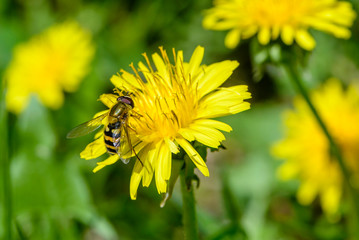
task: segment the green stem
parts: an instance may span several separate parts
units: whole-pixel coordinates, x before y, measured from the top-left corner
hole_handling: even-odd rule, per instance
[[[307,90],[301,80],[296,73],[292,66],[282,66],[284,70],[293,83],[297,88],[300,93],[308,105],[312,112],[314,116],[324,133],[328,140],[330,146],[331,152],[335,157],[338,162],[344,178],[344,180],[352,196],[355,210],[356,218],[359,219],[359,200],[358,195],[355,189],[352,185],[350,181],[351,177],[350,171],[348,169],[346,165],[340,149],[332,136],[328,130],[327,126],[326,126],[312,102],[310,98]]]
[[[185,238],[187,240],[197,240],[199,239],[198,234],[198,230],[196,214],[196,208],[194,196],[194,192],[192,182],[190,182],[190,189],[188,189],[188,187],[185,170],[183,169],[180,173],[181,189],[183,204],[183,219]]]
[[[8,135],[8,114],[5,108],[5,92],[2,88],[1,95],[0,107],[1,117],[0,122],[1,122],[0,126],[0,130],[2,141],[2,148],[1,153],[3,177],[2,181],[3,183],[3,214],[4,230],[4,234],[5,239],[12,239],[11,229],[12,215],[12,209],[11,188],[10,167],[10,163],[8,149],[9,144]]]

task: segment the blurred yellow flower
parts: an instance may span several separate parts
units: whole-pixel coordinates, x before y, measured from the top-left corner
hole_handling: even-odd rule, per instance
[[[146,64],[139,62],[137,71],[132,65],[134,74],[122,70],[121,74],[112,76],[111,81],[121,91],[129,92],[134,102],[134,112],[140,115],[140,117],[130,117],[129,121],[131,140],[135,150],[141,160],[136,161],[131,178],[130,187],[130,194],[132,199],[136,199],[138,187],[142,179],[142,185],[148,187],[154,175],[157,188],[159,193],[167,193],[167,184],[171,174],[172,154],[179,153],[179,146],[186,152],[196,166],[205,176],[210,176],[205,162],[191,144],[192,141],[197,141],[212,148],[217,148],[225,138],[221,131],[231,131],[231,126],[211,118],[219,117],[238,113],[250,108],[250,104],[243,101],[251,97],[246,85],[240,85],[226,88],[220,86],[228,79],[239,64],[235,61],[225,61],[212,64],[208,66],[201,64],[204,52],[203,47],[197,47],[188,63],[183,61],[183,51],[173,52],[174,58],[174,64],[171,63],[165,50],[160,47],[161,55],[154,53],[152,57],[155,69],[152,66],[148,57],[144,54]],[[95,158],[107,152],[100,132],[94,142],[89,144],[81,154],[82,158],[89,159]],[[97,171],[107,165],[113,164],[121,158],[117,155],[113,155],[98,164],[94,171]],[[110,108],[114,105],[117,95],[101,95],[100,100]]]
[[[356,15],[349,2],[333,0],[230,0],[214,0],[214,8],[207,10],[203,23],[204,28],[215,30],[230,30],[225,39],[225,45],[229,48],[233,48],[237,46],[240,40],[249,38],[258,33],[258,40],[263,45],[268,44],[271,39],[274,40],[280,36],[284,43],[288,45],[292,44],[294,40],[304,49],[311,50],[315,47],[315,41],[308,30],[312,28],[332,34],[338,38],[349,38],[351,34],[348,28],[351,26]]]
[[[337,162],[330,153],[330,147],[327,139],[306,103],[302,98],[297,98],[294,102],[295,110],[288,111],[285,118],[286,132],[285,139],[274,146],[272,154],[287,161],[279,168],[278,174],[280,178],[284,180],[293,179],[299,179],[301,183],[300,187],[297,193],[297,197],[300,203],[304,205],[312,203],[316,196],[320,197],[321,205],[325,213],[329,216],[335,216],[338,211],[339,204],[343,193],[343,177]],[[320,115],[340,148],[347,165],[349,169],[353,172],[355,177],[351,180],[358,184],[359,163],[358,159],[359,153],[359,93],[357,88],[350,86],[344,91],[339,80],[335,79],[331,79],[320,89],[312,92],[311,98]]]
[[[51,27],[42,33],[34,37],[28,42],[18,45],[14,50],[13,58],[5,73],[5,81],[7,81],[7,92],[6,101],[8,110],[15,113],[20,113],[27,105],[32,94],[36,95],[44,105],[50,108],[56,109],[62,106],[64,99],[63,90],[71,92],[76,90],[80,82],[89,69],[89,64],[93,57],[95,49],[91,41],[91,37],[90,33],[81,28],[76,22],[66,22]]]

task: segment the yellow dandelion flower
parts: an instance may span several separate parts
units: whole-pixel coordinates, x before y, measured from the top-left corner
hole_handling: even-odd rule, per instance
[[[83,29],[75,22],[66,22],[51,27],[42,33],[34,37],[28,42],[18,45],[14,50],[13,58],[5,73],[5,81],[7,81],[7,92],[6,101],[8,110],[15,113],[20,113],[27,105],[31,95],[37,96],[44,105],[50,108],[56,109],[63,105],[64,97],[63,90],[71,92],[76,90],[81,80],[88,71],[90,61],[92,60],[94,53],[94,47],[91,41],[91,35]]]
[[[273,147],[273,154],[280,158],[286,159],[285,163],[280,167],[278,173],[280,178],[284,180],[293,179],[299,179],[301,183],[300,187],[297,193],[297,198],[301,204],[306,205],[312,203],[316,196],[320,197],[321,205],[325,213],[329,216],[334,216],[338,211],[339,204],[343,193],[343,177],[339,165],[330,152],[330,147],[327,139],[308,106],[302,98],[297,98],[294,102],[295,110],[288,111],[286,117],[286,138]],[[331,79],[320,89],[315,91],[310,95],[313,103],[341,150],[347,166],[357,177],[359,172],[359,164],[358,160],[359,152],[359,95],[357,89],[353,86],[349,86],[345,92],[338,79]],[[358,178],[353,179],[358,185]]]
[[[207,10],[203,23],[204,28],[215,30],[230,30],[225,39],[225,45],[229,48],[233,48],[237,46],[241,39],[246,39],[251,37],[258,33],[258,39],[261,44],[265,45],[269,43],[271,39],[274,40],[280,37],[285,44],[290,45],[295,41],[304,49],[311,50],[315,47],[315,41],[308,30],[312,28],[332,34],[336,37],[345,39],[349,38],[351,34],[348,28],[351,26],[356,15],[349,2],[333,0],[229,0],[214,0],[214,8]]]
[[[189,62],[183,62],[183,51],[173,52],[174,58],[174,64],[171,63],[165,50],[161,49],[161,55],[156,53],[152,55],[153,67],[145,53],[146,64],[139,62],[137,71],[132,65],[134,74],[122,70],[121,74],[115,75],[111,78],[112,83],[120,90],[131,93],[134,104],[133,112],[139,116],[130,117],[128,121],[130,138],[135,151],[141,161],[137,160],[134,166],[130,184],[130,194],[132,199],[136,199],[138,187],[141,181],[143,186],[149,186],[154,175],[159,194],[167,192],[167,184],[171,174],[172,154],[178,153],[180,147],[184,150],[203,175],[209,176],[209,172],[205,162],[191,144],[192,141],[197,141],[208,147],[217,148],[225,138],[221,131],[231,132],[231,127],[225,123],[211,119],[218,117],[239,113],[250,108],[250,103],[243,101],[251,97],[246,85],[240,85],[226,88],[221,86],[231,75],[234,70],[239,65],[237,61],[223,61],[206,66],[201,64],[204,52],[203,47],[197,47]],[[89,159],[96,158],[106,152],[101,131],[81,154],[82,158]],[[99,99],[110,109],[116,102],[117,96],[113,94],[104,94]],[[106,166],[114,163],[121,158],[116,154],[99,163],[93,171],[97,171]]]

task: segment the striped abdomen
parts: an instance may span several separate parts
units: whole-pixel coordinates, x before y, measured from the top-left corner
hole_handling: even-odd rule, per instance
[[[104,138],[106,147],[109,154],[117,154],[117,148],[118,148],[120,144],[121,134],[121,123],[119,120],[118,122],[112,123],[111,123],[105,128],[104,133]]]

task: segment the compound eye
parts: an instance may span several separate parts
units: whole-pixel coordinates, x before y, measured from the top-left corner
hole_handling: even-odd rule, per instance
[[[126,104],[132,106],[130,107],[134,108],[134,104],[132,99],[128,96],[124,96],[117,98],[120,99],[118,100]]]

